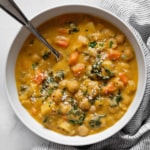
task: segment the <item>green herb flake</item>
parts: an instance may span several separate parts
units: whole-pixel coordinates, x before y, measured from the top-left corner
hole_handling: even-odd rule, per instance
[[[109,48],[112,48],[113,42],[114,41],[110,41],[109,46]]]
[[[98,44],[100,45],[98,46],[103,47],[104,45],[104,43],[102,42]]]
[[[94,48],[96,47],[97,43],[98,42],[94,41],[89,43],[89,47]]]
[[[39,63],[37,62],[32,64],[32,69],[35,70]]]

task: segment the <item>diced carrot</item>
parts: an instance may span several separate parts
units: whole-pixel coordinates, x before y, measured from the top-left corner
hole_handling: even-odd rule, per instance
[[[116,89],[115,85],[113,84],[115,83],[110,82],[109,84],[102,89],[102,93],[104,94],[108,94],[113,93]]]
[[[41,73],[36,74],[34,78],[33,77],[33,81],[37,84],[40,84],[44,81],[45,77],[44,73],[39,72]]]
[[[56,36],[55,41],[55,42],[57,45],[65,48],[66,47],[68,47],[69,43],[69,39],[67,37],[63,36]]]
[[[79,53],[76,51],[74,52],[72,52],[69,58],[69,64],[71,65],[75,65],[77,62],[79,57]]]
[[[111,50],[109,53],[108,58],[112,60],[116,60],[120,58],[121,56],[121,52],[119,51]]]
[[[127,85],[128,81],[128,77],[126,73],[121,73],[119,74],[120,80],[125,84],[123,85]]]
[[[85,69],[85,65],[81,63],[79,63],[77,64],[73,66],[72,65],[72,69],[71,67],[73,73],[74,73],[75,76],[78,76],[84,73]]]
[[[37,113],[37,109],[34,107],[32,107],[31,110],[32,115],[36,115]]]
[[[62,28],[64,27],[58,29],[58,31],[59,34],[68,34],[69,33],[69,29],[67,28]]]

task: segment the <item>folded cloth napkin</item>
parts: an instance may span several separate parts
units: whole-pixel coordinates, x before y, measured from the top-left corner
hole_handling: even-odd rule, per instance
[[[136,36],[144,52],[146,60],[147,70],[148,76],[147,80],[147,84],[144,96],[141,104],[137,112],[130,122],[119,132],[113,136],[106,140],[96,144],[94,144],[90,146],[79,147],[75,147],[60,145],[55,144],[49,141],[49,145],[43,145],[35,147],[31,150],[77,150],[81,149],[88,150],[150,150],[150,51],[150,38],[149,40],[150,34],[150,0],[112,0],[99,0],[99,7],[101,7],[110,11],[118,16],[129,25],[129,26]]]

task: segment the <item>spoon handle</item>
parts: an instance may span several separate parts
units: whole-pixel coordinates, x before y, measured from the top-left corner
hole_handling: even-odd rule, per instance
[[[42,43],[46,45],[55,56],[58,62],[59,58],[60,60],[61,54],[52,47],[45,39],[35,28],[31,23],[26,17],[17,5],[13,0],[0,0],[0,7],[10,15],[18,21],[29,30],[42,42],[44,42]]]

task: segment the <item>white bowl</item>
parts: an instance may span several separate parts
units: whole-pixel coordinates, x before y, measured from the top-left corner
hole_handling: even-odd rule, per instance
[[[67,145],[79,146],[91,144],[104,140],[110,137],[116,133],[120,130],[126,125],[136,112],[142,100],[146,84],[146,68],[144,55],[136,38],[127,25],[120,20],[120,19],[109,12],[105,10],[85,5],[63,5],[65,6],[60,6],[49,10],[39,15],[32,20],[32,23],[36,26],[37,26],[48,20],[53,17],[60,15],[60,14],[76,12],[79,13],[87,13],[101,18],[106,20],[113,24],[120,29],[124,33],[131,43],[135,51],[136,56],[138,64],[138,85],[136,94],[133,101],[128,110],[125,114],[116,124],[102,132],[84,137],[76,136],[70,137],[72,136],[66,136],[49,130],[45,128],[35,120],[31,117],[31,116],[24,108],[19,101],[17,91],[15,79],[15,66],[17,57],[22,45],[29,34],[29,32],[23,27],[22,27],[14,41],[11,47],[7,58],[6,69],[6,85],[7,93],[9,97],[9,100],[16,114],[23,123],[32,131],[43,138],[56,143]]]

